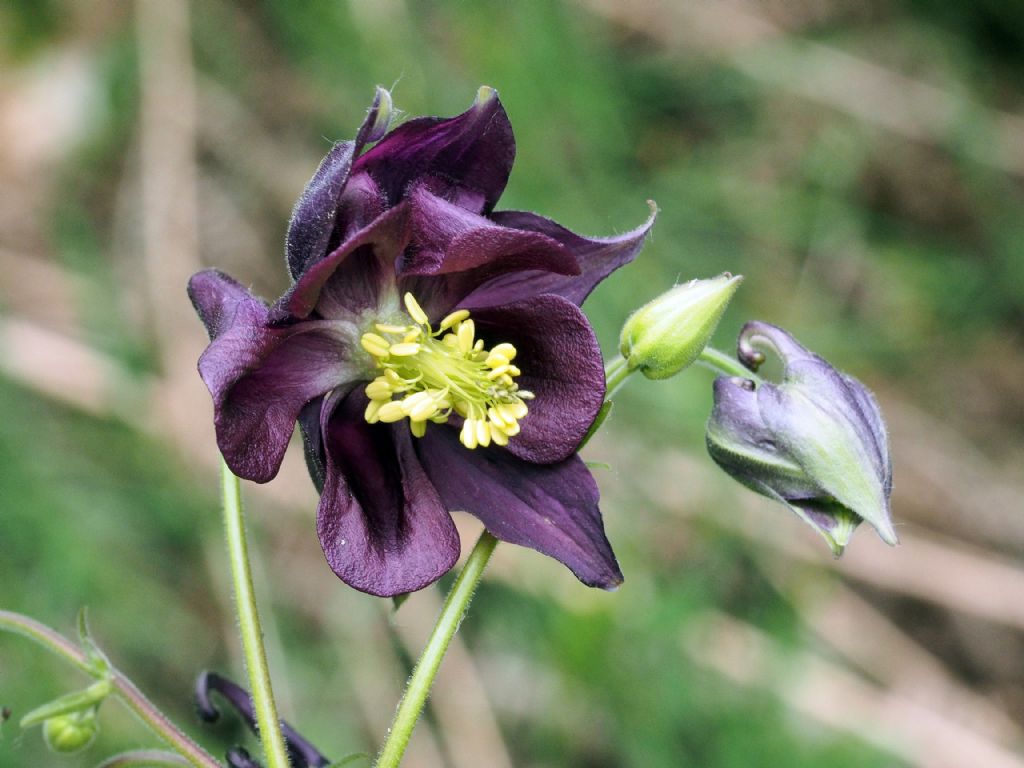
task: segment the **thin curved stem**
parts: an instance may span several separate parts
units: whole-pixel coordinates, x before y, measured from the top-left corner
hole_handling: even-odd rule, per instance
[[[195,768],[220,768],[219,762],[181,730],[141,692],[127,676],[111,666],[110,678],[115,690],[115,695],[161,739]],[[92,674],[93,669],[84,653],[74,643],[44,624],[24,615],[0,610],[0,629],[21,635],[35,642],[42,647],[60,657],[83,673]]]
[[[224,523],[241,640],[246,664],[259,734],[268,768],[288,768],[289,762],[272,689],[254,588],[246,538],[239,481],[226,464],[222,462],[222,484]]]
[[[761,377],[725,353],[709,346],[700,353],[699,361],[703,366],[723,375],[740,377],[751,380],[758,384],[762,381]]]
[[[184,761],[178,754],[154,750],[136,750],[119,754],[109,758],[97,766],[97,768],[153,768],[157,766],[187,766],[188,762]]]
[[[617,355],[605,365],[606,389],[605,401],[611,400],[628,378],[628,377],[636,371],[629,369],[627,361],[622,355]]]
[[[475,545],[446,599],[439,618],[425,649],[413,672],[399,706],[389,733],[376,762],[376,768],[394,768],[399,765],[445,653],[464,616],[486,566],[498,542],[494,536],[485,530]]]

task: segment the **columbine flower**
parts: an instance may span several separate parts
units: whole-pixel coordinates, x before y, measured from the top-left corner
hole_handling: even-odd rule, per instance
[[[297,419],[302,430],[310,472],[321,491],[317,528],[328,562],[339,577],[357,589],[381,596],[414,591],[434,581],[454,564],[460,548],[450,509],[474,513],[498,539],[528,546],[564,562],[585,584],[611,588],[622,578],[602,527],[596,484],[575,451],[603,403],[604,381],[601,355],[591,327],[578,307],[599,281],[635,256],[654,219],[627,235],[598,241],[581,237],[534,213],[493,211],[513,165],[514,143],[510,124],[494,90],[482,87],[472,108],[455,118],[416,118],[385,135],[389,99],[382,89],[355,140],[337,144],[326,157],[296,206],[287,237],[287,263],[295,284],[270,308],[220,271],[199,272],[190,283],[190,295],[212,339],[198,366],[213,397],[218,444],[231,469],[241,477],[264,483],[276,475]]]
[[[755,491],[786,504],[824,537],[837,557],[843,551],[854,529],[863,520],[871,524],[886,543],[898,543],[889,512],[892,472],[885,425],[874,397],[859,381],[836,370],[823,359],[806,349],[784,330],[766,323],[752,322],[743,327],[739,337],[738,358],[753,371],[766,359],[758,347],[766,347],[780,356],[785,366],[780,385],[737,377],[719,377],[714,384],[714,408],[707,427],[707,443],[710,456],[730,475]]]

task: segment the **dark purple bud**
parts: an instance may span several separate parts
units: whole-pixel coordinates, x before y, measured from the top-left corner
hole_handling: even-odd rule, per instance
[[[764,348],[780,356],[784,365],[781,383],[757,382],[741,377],[719,377],[714,384],[714,408],[707,427],[707,447],[712,458],[731,476],[756,492],[786,504],[824,537],[836,555],[841,554],[858,523],[866,520],[889,545],[898,543],[890,515],[891,463],[885,426],[878,405],[869,391],[859,381],[840,372],[800,344],[783,329],[761,322],[750,322],[741,331],[738,344],[738,359],[754,371],[765,361]]]
[[[211,692],[216,691],[231,705],[254,734],[258,735],[258,729],[251,698],[248,691],[224,677],[209,671],[203,671],[197,679],[195,691],[197,710],[200,718],[209,723],[217,722],[221,714],[211,700]],[[287,722],[281,720],[281,728],[286,744],[292,768],[322,768],[331,762],[325,757]],[[236,748],[235,752],[241,754],[245,760],[249,760],[248,754],[240,748]],[[249,765],[259,765],[255,763],[238,762],[239,768]],[[231,760],[229,751],[229,766],[236,766]]]
[[[241,747],[233,747],[226,752],[226,759],[228,768],[262,768],[261,764],[256,761],[249,755],[248,751]]]

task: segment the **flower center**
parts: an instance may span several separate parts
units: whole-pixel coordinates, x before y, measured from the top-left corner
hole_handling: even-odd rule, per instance
[[[464,419],[459,441],[469,449],[494,443],[503,446],[520,431],[519,421],[529,412],[525,401],[534,398],[533,393],[520,389],[514,380],[521,372],[512,362],[518,352],[512,344],[501,343],[487,350],[482,339],[476,339],[474,323],[468,310],[459,310],[444,317],[436,331],[432,328],[425,313],[411,293],[405,293],[404,304],[412,323],[407,325],[375,323],[375,331],[362,334],[361,345],[375,360],[382,373],[365,387],[370,401],[365,412],[366,421],[392,423],[408,417],[413,435],[423,437],[427,422],[446,423],[453,410]]]

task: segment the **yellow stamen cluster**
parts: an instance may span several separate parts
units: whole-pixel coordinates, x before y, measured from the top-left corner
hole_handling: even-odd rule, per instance
[[[367,423],[396,422],[408,417],[413,435],[423,437],[427,422],[446,423],[453,410],[464,419],[459,441],[469,449],[494,443],[503,446],[520,431],[519,420],[527,415],[528,409],[524,401],[533,398],[533,394],[518,387],[514,380],[521,372],[512,362],[518,352],[512,344],[501,343],[487,350],[482,339],[475,338],[475,326],[468,310],[459,310],[446,316],[434,331],[425,313],[411,293],[405,293],[404,304],[412,324],[374,324],[374,332],[363,333],[360,344],[375,360],[382,373],[368,384],[365,391],[370,401],[365,412]]]

